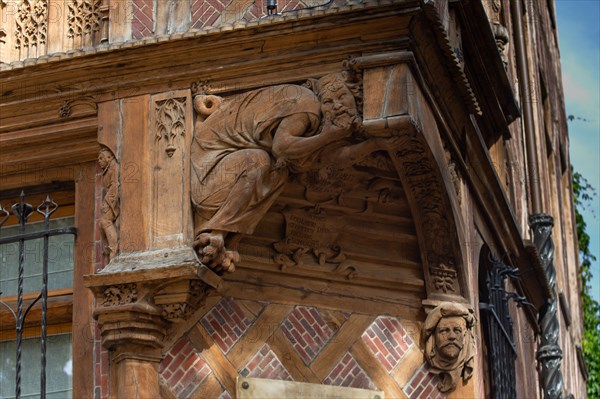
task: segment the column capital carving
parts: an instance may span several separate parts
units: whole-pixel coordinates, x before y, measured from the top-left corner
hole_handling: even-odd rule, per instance
[[[173,324],[185,320],[201,305],[209,292],[220,286],[222,279],[197,261],[191,247],[171,250],[148,251],[126,256],[119,256],[106,268],[99,273],[85,276],[84,281],[94,294],[96,301],[94,316],[99,322],[103,346],[110,349],[122,349],[127,346],[144,347],[151,349],[161,348],[168,330]]]

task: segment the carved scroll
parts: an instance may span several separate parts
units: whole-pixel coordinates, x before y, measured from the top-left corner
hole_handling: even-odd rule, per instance
[[[167,143],[165,151],[170,158],[176,150],[175,142],[177,137],[185,135],[185,98],[171,98],[156,102],[155,109],[156,117],[155,122],[156,136],[157,140],[164,139]]]
[[[70,0],[67,2],[68,12],[67,16],[68,24],[67,36],[70,38],[78,36],[90,35],[92,33],[100,30],[101,12],[100,8],[101,4],[101,0]]]
[[[46,43],[48,26],[48,4],[47,0],[21,0],[18,5],[16,19],[16,25],[15,36],[16,34],[15,47],[18,49],[37,47]]]

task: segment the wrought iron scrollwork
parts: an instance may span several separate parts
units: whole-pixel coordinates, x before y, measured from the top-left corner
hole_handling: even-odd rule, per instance
[[[19,232],[15,235],[0,238],[0,244],[18,243],[19,247],[17,288],[17,311],[1,300],[0,305],[7,309],[14,319],[16,327],[16,358],[15,375],[16,381],[15,398],[20,399],[21,395],[22,352],[23,332],[27,316],[35,304],[41,301],[41,334],[40,338],[41,352],[40,362],[41,366],[40,385],[40,395],[41,399],[46,399],[46,354],[47,322],[46,318],[48,293],[48,258],[49,237],[64,234],[76,234],[75,228],[50,228],[50,217],[58,209],[58,205],[48,196],[35,210],[31,204],[25,202],[25,195],[22,190],[19,202],[12,205],[11,210],[19,223]],[[25,253],[25,242],[29,240],[43,238],[42,286],[39,295],[23,311],[24,303]],[[26,233],[26,225],[30,216],[36,211],[43,217],[44,229],[38,232]],[[6,223],[11,215],[7,210],[0,206],[0,228]]]
[[[497,399],[508,399],[516,397],[516,386],[515,363],[517,356],[517,350],[513,334],[513,321],[510,314],[508,305],[510,300],[514,300],[520,306],[527,303],[523,297],[513,292],[507,292],[505,288],[506,278],[518,279],[518,270],[493,258],[485,279],[485,285],[482,289],[481,301],[478,306],[481,311],[482,325],[484,329],[487,343],[490,372],[490,379],[491,397]]]

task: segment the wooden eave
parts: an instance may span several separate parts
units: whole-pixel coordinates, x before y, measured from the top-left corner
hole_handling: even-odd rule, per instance
[[[523,282],[522,291],[538,310],[545,304],[547,295],[543,276],[538,274],[530,262],[530,255],[526,247],[515,217],[493,165],[476,115],[471,104],[465,100],[464,92],[457,88],[463,83],[453,79],[452,71],[447,68],[448,58],[444,42],[434,46],[430,44],[436,36],[435,28],[424,17],[414,18],[411,28],[411,48],[415,55],[419,72],[423,77],[423,81],[428,82],[426,93],[437,120],[442,136],[470,190],[479,212],[494,235],[492,245],[497,249],[498,255],[508,255],[514,266],[519,268]],[[530,314],[531,320],[535,323],[535,316]]]
[[[475,1],[468,2],[455,2],[451,5],[456,9],[460,19],[461,28],[463,33],[462,40],[465,57],[465,65],[470,82],[482,107],[482,114],[479,119],[490,127],[490,131],[503,134],[507,138],[511,135],[507,126],[520,116],[521,112],[507,72],[504,67],[489,21],[481,2]]]

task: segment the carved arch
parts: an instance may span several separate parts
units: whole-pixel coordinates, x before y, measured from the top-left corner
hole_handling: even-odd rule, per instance
[[[466,243],[460,208],[460,179],[447,156],[434,115],[413,72],[415,65],[411,52],[400,52],[381,56],[360,57],[352,61],[353,67],[362,70],[364,98],[364,126],[368,135],[398,135],[399,140],[388,152],[405,190],[415,223],[422,261],[427,294],[426,306],[433,306],[442,301],[468,302],[467,269],[468,259],[465,248],[461,243]]]

